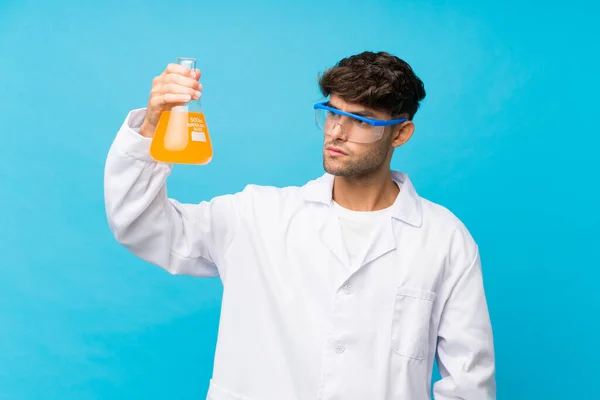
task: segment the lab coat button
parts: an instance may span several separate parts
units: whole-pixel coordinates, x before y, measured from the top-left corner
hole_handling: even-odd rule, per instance
[[[338,354],[342,354],[345,350],[345,346],[343,342],[336,342],[334,346],[334,351]]]
[[[346,294],[352,294],[354,290],[353,286],[351,284],[348,284],[344,285],[343,289]]]

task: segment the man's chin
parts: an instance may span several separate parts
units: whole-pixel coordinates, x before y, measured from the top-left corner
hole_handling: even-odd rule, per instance
[[[344,168],[344,166],[337,166],[333,165],[325,158],[323,163],[323,167],[326,172],[331,175],[336,176],[347,176],[348,174],[347,168]]]

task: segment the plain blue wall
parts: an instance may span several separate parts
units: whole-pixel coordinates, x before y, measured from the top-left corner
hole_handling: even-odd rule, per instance
[[[499,399],[592,399],[599,370],[600,309],[598,161],[593,160],[600,144],[598,122],[598,6],[592,2],[482,1],[298,1],[281,6],[276,2],[126,1],[78,2],[0,1],[0,399],[203,399],[211,372],[221,293],[220,281],[174,277],[133,257],[115,242],[106,225],[103,198],[103,168],[108,147],[128,110],[146,105],[151,79],[178,56],[195,56],[204,75],[204,105],[215,148],[214,162],[204,167],[177,167],[169,181],[170,196],[193,202],[241,189],[246,183],[298,185],[321,174],[321,136],[313,126],[312,103],[318,99],[316,75],[342,57],[365,50],[388,50],[409,61],[426,84],[428,96],[416,118],[417,132],[409,144],[397,152],[392,166],[410,173],[421,195],[449,207],[465,222],[481,246],[488,297],[496,338]]]

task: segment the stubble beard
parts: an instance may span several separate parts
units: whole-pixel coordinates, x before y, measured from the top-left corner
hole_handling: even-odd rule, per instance
[[[389,151],[391,151],[391,137],[389,137],[379,143],[377,147],[375,147],[364,155],[359,159],[336,165],[336,161],[327,155],[325,151],[323,153],[323,166],[325,171],[330,174],[335,176],[344,177],[357,178],[366,177],[373,174],[381,168],[385,164]],[[329,143],[334,145],[336,143]]]

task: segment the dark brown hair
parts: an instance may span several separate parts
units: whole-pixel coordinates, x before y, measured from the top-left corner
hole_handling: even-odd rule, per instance
[[[401,114],[406,113],[409,119],[413,118],[426,94],[423,83],[415,74],[409,64],[397,57],[385,52],[376,53],[368,51],[342,59],[319,77],[319,87],[323,95],[338,94],[344,101],[387,112],[394,118]]]

